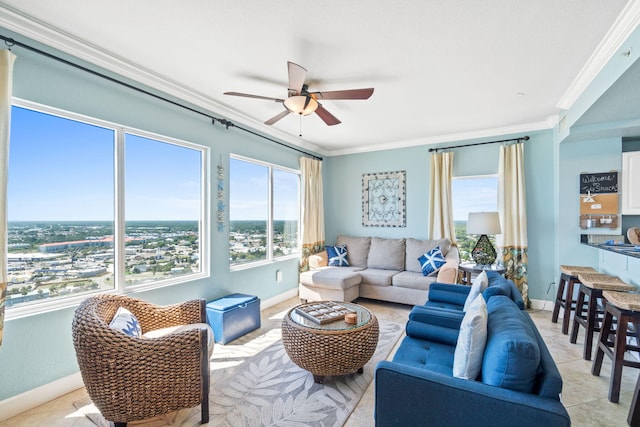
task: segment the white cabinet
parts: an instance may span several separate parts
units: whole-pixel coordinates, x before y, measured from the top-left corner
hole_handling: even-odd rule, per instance
[[[622,199],[622,215],[640,215],[640,151],[634,151],[630,152],[622,152],[622,185],[621,189]]]

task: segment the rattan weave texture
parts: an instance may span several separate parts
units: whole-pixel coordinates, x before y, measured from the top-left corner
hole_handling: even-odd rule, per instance
[[[636,287],[623,281],[619,277],[598,273],[579,273],[578,277],[581,283],[586,286],[595,289],[614,291],[632,291],[636,289]]]
[[[608,291],[604,291],[603,294],[604,298],[606,299],[608,304],[611,304],[623,310],[634,311],[640,311],[640,294],[630,293],[624,292]]]
[[[378,343],[379,329],[377,318],[371,312],[371,320],[366,324],[356,328],[343,330],[325,330],[314,328],[308,328],[295,322],[291,318],[291,313],[295,307],[284,316],[282,324],[282,339],[286,352],[294,363],[318,377],[342,375],[352,373],[359,370],[367,363],[374,353]]]
[[[572,276],[576,276],[580,273],[599,273],[592,267],[582,266],[560,265],[560,270],[561,268],[562,273]]]
[[[122,423],[150,418],[173,411],[202,404],[202,417],[208,419],[209,365],[207,350],[207,334],[205,329],[193,329],[156,338],[134,338],[109,327],[109,323],[119,307],[125,307],[137,317],[143,332],[172,326],[206,322],[205,300],[195,300],[168,306],[157,306],[141,300],[119,295],[98,295],[87,298],[76,310],[72,326],[73,341],[79,366],[86,389],[93,402],[107,420]]]

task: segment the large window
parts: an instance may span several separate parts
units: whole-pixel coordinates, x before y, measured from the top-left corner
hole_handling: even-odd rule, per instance
[[[469,212],[484,212],[497,211],[497,192],[498,180],[496,175],[485,175],[487,176],[457,177],[452,179],[452,198],[456,235],[456,239],[460,253],[460,256],[463,261],[471,261],[471,251],[476,243],[478,236],[468,235],[466,231],[466,226]],[[491,241],[495,246],[495,236],[488,236]]]
[[[298,254],[299,216],[300,209],[299,200],[299,172],[269,164],[233,155],[230,159],[230,182],[229,189],[230,207],[229,211],[230,221],[230,266],[236,266],[256,262],[272,260],[276,258]]]
[[[151,282],[174,283],[193,278],[204,271],[201,264],[204,209],[204,148],[175,140],[142,134],[108,123],[21,102],[12,108],[8,190],[8,270],[7,307],[22,307],[44,302],[55,304],[62,299],[99,291],[124,291],[127,287],[142,286]]]

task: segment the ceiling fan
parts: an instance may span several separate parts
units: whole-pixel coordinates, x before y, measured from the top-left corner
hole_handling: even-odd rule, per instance
[[[326,124],[330,126],[339,124],[342,122],[328,111],[320,104],[319,100],[348,100],[367,99],[372,95],[374,88],[357,89],[333,91],[323,91],[309,92],[308,86],[305,82],[307,70],[299,65],[289,61],[288,63],[288,74],[289,80],[288,97],[284,99],[234,92],[225,92],[224,95],[229,95],[276,101],[274,102],[283,103],[285,110],[264,122],[266,125],[272,125],[289,114],[292,113],[305,116],[315,112]]]

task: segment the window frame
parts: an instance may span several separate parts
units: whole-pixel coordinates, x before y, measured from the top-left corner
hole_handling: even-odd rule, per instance
[[[301,176],[301,171],[272,163],[255,159],[240,155],[230,153],[229,158],[268,168],[268,199],[267,238],[266,259],[233,265],[229,264],[230,271],[238,271],[278,262],[284,260],[299,258],[301,244],[300,240],[301,226],[301,214],[302,210],[300,194]],[[273,183],[273,173],[274,169],[294,174],[298,177],[298,195],[297,199],[298,209],[297,232],[297,245],[299,249],[298,253],[276,257],[273,256],[274,218],[274,207],[273,198],[274,194]],[[231,198],[229,201],[229,229],[231,225]],[[229,193],[232,189],[229,185]]]
[[[491,173],[485,174],[462,176],[452,176],[452,182],[456,180],[481,179],[494,178],[496,179],[496,212],[498,209],[499,173]],[[453,189],[452,190],[452,204],[456,205],[455,204]],[[468,220],[468,211],[467,216],[464,220],[466,223]],[[468,260],[460,260],[463,262],[471,262]],[[466,233],[466,236],[473,236],[473,235]],[[455,224],[456,219],[453,218]],[[460,255],[462,259],[462,251]],[[462,249],[460,245],[459,244],[459,248]],[[466,232],[466,225],[465,230]],[[455,206],[454,209],[455,212]]]
[[[211,150],[208,146],[178,139],[131,127],[38,103],[14,97],[11,105],[58,117],[108,129],[113,130],[115,138],[114,145],[113,173],[114,179],[114,214],[113,218],[114,234],[114,289],[98,292],[84,293],[80,295],[41,301],[24,305],[6,307],[5,318],[10,320],[76,306],[90,295],[105,294],[132,294],[179,284],[210,277],[210,194],[209,171]],[[125,270],[125,162],[125,134],[134,135],[199,151],[201,155],[200,210],[199,214],[200,272],[184,276],[171,277],[165,280],[127,286]]]

